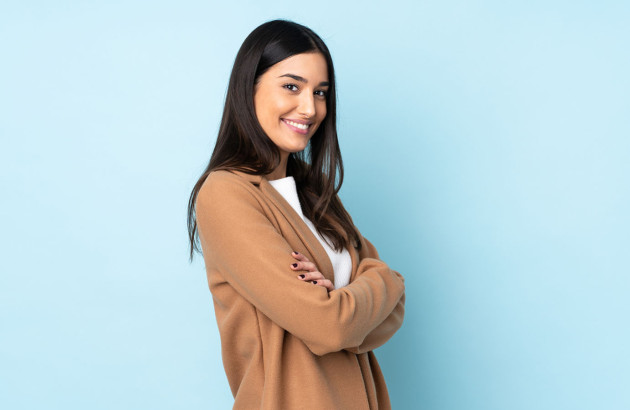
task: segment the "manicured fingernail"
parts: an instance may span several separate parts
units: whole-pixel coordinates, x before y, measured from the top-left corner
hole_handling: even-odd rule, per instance
[[[294,268],[297,267],[297,263],[293,263],[292,265]]]
[[[317,284],[317,281],[313,281],[313,284]]]
[[[303,274],[298,276],[303,279],[305,278],[305,275],[304,276]]]

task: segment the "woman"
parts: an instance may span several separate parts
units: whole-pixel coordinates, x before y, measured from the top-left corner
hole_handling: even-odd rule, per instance
[[[403,277],[380,260],[374,246],[361,235],[337,195],[343,179],[343,167],[337,139],[334,71],[329,51],[319,36],[306,27],[286,20],[274,20],[261,25],[246,38],[237,55],[229,82],[224,111],[216,145],[208,166],[194,188],[189,201],[188,223],[192,258],[198,232],[221,338],[223,363],[237,409],[387,409],[391,407],[386,386],[373,350],[386,342],[402,326],[405,298]],[[334,186],[338,167],[340,178],[339,186]]]

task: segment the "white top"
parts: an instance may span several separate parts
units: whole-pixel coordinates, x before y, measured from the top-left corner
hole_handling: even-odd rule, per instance
[[[350,254],[345,247],[341,252],[336,252],[324,239],[317,231],[313,223],[303,215],[300,204],[295,181],[292,175],[287,177],[268,181],[285,199],[300,216],[311,230],[315,236],[320,242],[331,260],[334,270],[334,282],[335,289],[345,286],[349,283],[351,273],[352,263]]]

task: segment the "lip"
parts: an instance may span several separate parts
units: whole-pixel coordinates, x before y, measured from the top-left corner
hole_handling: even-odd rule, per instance
[[[291,121],[297,123],[309,125],[313,122],[311,121],[303,120],[287,118],[280,118],[284,121],[285,120]]]
[[[298,133],[304,135],[308,134],[309,131],[311,122],[307,121],[299,120],[285,119],[281,119],[283,123],[293,131]],[[306,124],[310,126],[306,129],[302,129],[292,126],[291,124],[287,123],[287,120],[290,121],[302,124]]]

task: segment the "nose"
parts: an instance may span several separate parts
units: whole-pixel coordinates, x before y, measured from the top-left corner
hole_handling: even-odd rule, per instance
[[[298,113],[305,117],[310,118],[316,115],[316,111],[314,97],[312,93],[308,93],[304,92],[301,96],[299,105],[298,109]]]

